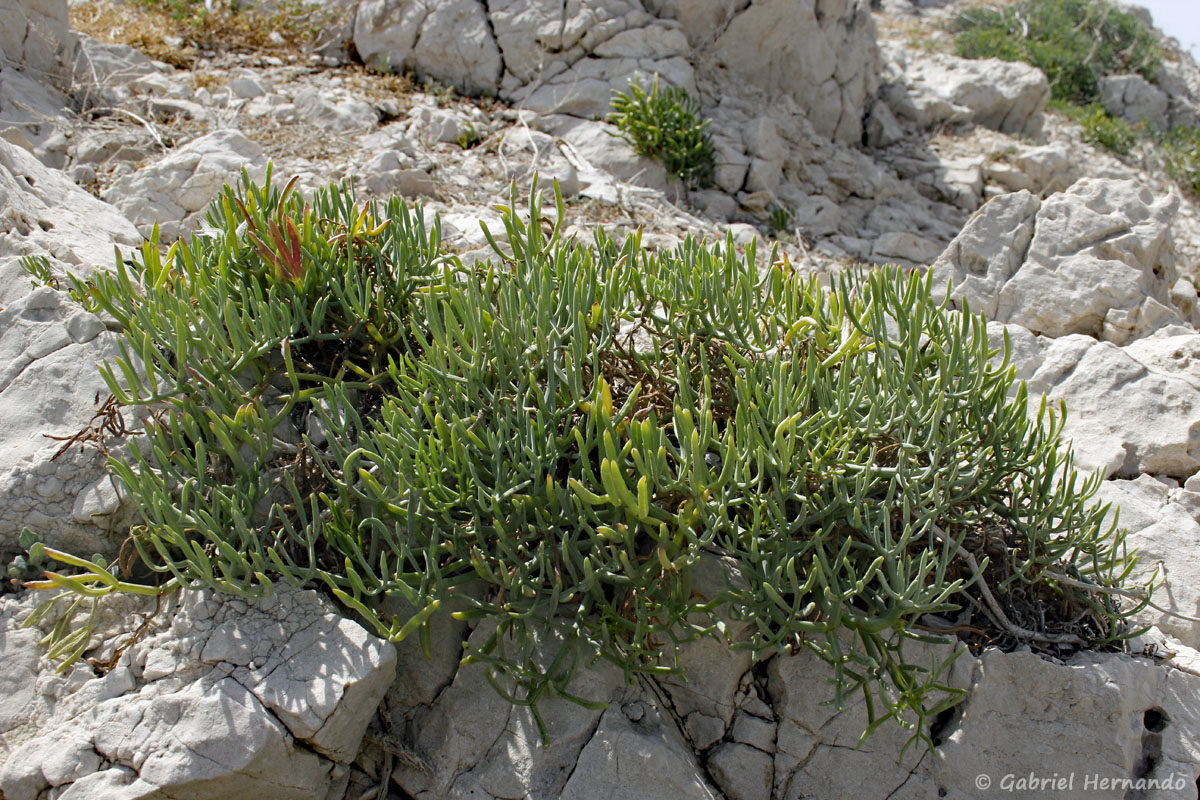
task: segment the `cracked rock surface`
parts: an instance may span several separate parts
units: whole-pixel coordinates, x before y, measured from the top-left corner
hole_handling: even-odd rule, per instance
[[[841,142],[854,142],[860,137],[862,112],[876,84],[878,55],[871,16],[865,0],[756,0],[752,2],[652,0],[534,0],[450,0],[364,0],[357,7],[353,43],[368,64],[408,69],[473,93],[495,94],[523,108],[542,113],[566,113],[589,118],[607,113],[612,89],[624,90],[630,77],[659,75],[667,84],[695,90],[697,68],[716,77],[750,84],[775,95],[788,95],[807,111],[818,133]]]
[[[1173,193],[1161,198],[1135,182],[1084,178],[1065,191],[1041,201],[1026,190],[999,196],[978,211],[931,268],[937,285],[953,280],[952,298],[968,300],[973,310],[985,313],[993,321],[1014,323],[1047,336],[1082,334],[1123,344],[1169,325],[1197,325],[1194,287],[1180,296],[1175,289],[1177,277],[1171,227],[1180,199]]]
[[[189,592],[156,613],[152,602],[125,601],[126,617],[107,620],[106,636],[123,638],[147,616],[151,633],[116,656],[112,670],[97,678],[83,662],[61,677],[35,648],[40,632],[19,627],[39,596],[0,600],[6,661],[15,672],[7,679],[24,690],[8,697],[0,724],[0,791],[7,800],[34,800],[49,796],[72,799],[261,797],[320,800],[348,776],[346,764],[356,755],[369,718],[395,675],[394,648],[336,614],[315,593],[279,586],[271,597],[251,601],[209,592]]]
[[[363,198],[418,197],[441,218],[447,246],[466,263],[492,257],[479,221],[505,242],[495,204],[515,182],[557,179],[567,202],[568,235],[585,242],[599,225],[616,238],[641,229],[645,245],[671,247],[688,235],[773,246],[798,270],[831,274],[856,261],[933,265],[935,285],[954,277],[955,297],[988,314],[995,348],[1007,335],[1034,414],[1041,396],[1064,402],[1079,467],[1104,471],[1100,497],[1119,507],[1144,580],[1158,566],[1167,582],[1155,599],[1173,612],[1200,616],[1200,351],[1195,280],[1200,274],[1200,212],[1143,159],[1114,157],[1083,141],[1078,127],[1045,108],[1046,78],[1026,65],[966,61],[937,50],[937,22],[962,3],[840,0],[329,0],[347,15],[339,44],[318,53],[202,53],[191,69],[154,61],[133,48],[71,33],[64,0],[0,0],[0,475],[0,550],[12,550],[23,525],[74,552],[116,551],[128,514],[97,453],[44,438],[74,434],[90,421],[101,382],[94,365],[114,351],[116,332],[68,298],[65,276],[107,266],[160,222],[164,243],[197,229],[206,203],[244,167],[258,178],[269,159],[304,192],[351,176]],[[435,614],[426,657],[418,637],[386,646],[312,594],[281,586],[270,598],[247,600],[200,592],[154,605],[124,597],[104,609],[84,660],[59,676],[37,646],[45,627],[21,628],[40,596],[0,598],[0,794],[7,800],[96,800],[214,798],[611,800],[628,797],[736,800],[986,798],[975,780],[1033,773],[1183,780],[1182,790],[1088,790],[1087,798],[1194,798],[1200,759],[1200,625],[1150,609],[1140,619],[1155,626],[1120,655],[1083,653],[1064,659],[990,650],[960,656],[947,678],[966,702],[928,722],[933,751],[916,744],[896,759],[911,732],[887,723],[859,746],[868,715],[856,694],[840,712],[830,707],[829,671],[810,653],[754,660],[743,648],[750,624],[726,618],[723,641],[687,642],[676,653],[688,676],[641,677],[630,683],[608,665],[579,663],[569,689],[596,708],[546,696],[539,705],[550,736],[544,746],[532,712],[497,695],[480,664],[461,665],[464,645],[486,642],[490,629]],[[637,156],[604,117],[613,91],[652,74],[697,96],[716,150],[715,186],[696,192],[672,183],[660,163]],[[1156,124],[1200,121],[1200,69],[1169,60],[1152,87],[1126,76],[1108,82],[1113,109]],[[738,575],[714,558],[693,570],[691,588],[705,595]],[[59,286],[33,287],[17,260],[44,255]],[[533,658],[549,665],[560,642],[547,633]],[[418,88],[396,73],[407,70],[433,82]],[[345,41],[378,73],[350,63]],[[414,611],[393,598],[384,610],[404,617]],[[119,652],[148,616],[144,638]]]

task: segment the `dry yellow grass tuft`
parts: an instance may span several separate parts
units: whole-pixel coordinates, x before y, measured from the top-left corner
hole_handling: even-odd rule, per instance
[[[283,0],[270,12],[252,8],[237,10],[219,4],[210,12],[197,0],[142,0],[138,2],[117,4],[103,0],[72,6],[70,14],[73,28],[103,42],[127,44],[155,59],[183,68],[189,68],[202,52],[248,52],[283,55],[302,52],[311,47],[323,30],[330,29],[337,20],[336,13],[318,5],[297,0]]]

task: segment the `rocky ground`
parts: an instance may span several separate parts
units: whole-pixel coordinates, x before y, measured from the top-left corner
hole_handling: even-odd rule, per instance
[[[404,195],[439,213],[448,242],[464,259],[488,257],[480,220],[500,227],[493,205],[537,175],[560,183],[574,234],[642,228],[647,245],[669,247],[688,235],[778,245],[794,265],[822,273],[863,261],[927,267],[990,319],[998,347],[1006,335],[1030,395],[1064,401],[1079,467],[1104,472],[1102,491],[1141,552],[1141,576],[1160,568],[1167,582],[1144,619],[1155,626],[1124,653],[1078,653],[1061,659],[995,649],[957,659],[949,681],[969,698],[928,731],[937,748],[900,750],[908,732],[886,726],[856,750],[866,709],[829,710],[821,664],[804,655],[752,664],[746,654],[706,640],[682,653],[692,682],[642,679],[631,685],[602,666],[580,671],[575,693],[610,702],[598,711],[553,698],[543,705],[553,744],[542,748],[531,714],[494,694],[479,667],[458,664],[463,642],[487,633],[445,618],[434,628],[432,660],[411,640],[392,648],[336,614],[317,594],[289,590],[263,601],[192,592],[162,605],[130,599],[105,611],[90,657],[60,675],[37,649],[48,623],[24,627],[39,596],[0,596],[0,796],[9,800],[100,798],[616,798],[987,797],[1011,777],[1076,776],[1073,790],[1056,796],[1195,798],[1200,784],[1200,502],[1200,207],[1171,184],[1150,147],[1120,159],[1081,141],[1079,126],[1044,109],[1050,87],[1032,66],[953,58],[943,25],[962,3],[771,0],[584,0],[580,3],[362,0],[333,3],[317,53],[260,34],[253,50],[203,48],[146,27],[129,7],[36,0],[0,0],[0,551],[13,552],[22,526],[73,552],[114,552],[129,514],[96,452],[43,438],[72,435],[91,422],[103,384],[94,366],[116,351],[118,335],[68,297],[65,275],[105,267],[157,227],[164,243],[202,228],[205,205],[236,174],[298,176],[303,190],[351,178],[364,196]],[[700,96],[719,155],[714,187],[694,192],[669,182],[663,167],[634,153],[600,117],[631,75],[656,73]],[[1186,59],[1170,63],[1158,86],[1163,124],[1200,116],[1200,70]],[[57,281],[35,288],[17,262],[21,255],[47,256]],[[1132,790],[1123,780],[1155,779],[1154,787]]]

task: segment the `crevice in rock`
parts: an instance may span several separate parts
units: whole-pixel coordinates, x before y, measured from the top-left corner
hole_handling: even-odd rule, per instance
[[[416,53],[422,36],[424,26],[428,19],[433,14],[433,9],[428,6],[424,6],[424,15],[415,27],[414,39],[409,52]],[[399,65],[391,65],[394,71],[398,71],[403,68],[403,64]]]
[[[956,729],[961,717],[961,704],[943,710],[937,714],[930,724],[929,729],[929,736],[935,747],[942,745]]]
[[[500,62],[498,73],[496,77],[497,88],[508,70],[505,58],[504,50],[501,46],[494,27],[490,5],[490,0],[478,0],[484,16],[484,20],[488,30],[489,35],[496,47]]]
[[[710,786],[716,790],[719,797],[724,797],[724,793],[720,789],[720,785],[714,778],[707,766],[707,758],[695,749],[687,733],[682,719],[675,708],[669,693],[658,682],[653,676],[645,675],[640,677],[644,683],[659,700],[661,709],[667,713],[681,739],[691,752],[694,762]],[[729,737],[727,729],[725,738]]]
[[[909,771],[903,781],[894,788],[885,796],[884,800],[889,800],[899,792],[908,782],[918,770],[926,757],[929,751],[925,750],[917,761]]]
[[[568,785],[573,775],[579,764],[580,756],[595,736],[599,728],[605,712],[601,711],[597,716],[586,736],[582,741],[582,744],[572,760],[570,769],[562,776],[558,785],[554,787],[555,795],[560,795],[565,787]]]
[[[1163,708],[1152,707],[1143,713],[1143,725],[1144,731],[1141,738],[1142,751],[1130,774],[1134,782],[1154,777],[1154,773],[1162,760],[1162,733],[1171,721]],[[1142,800],[1148,796],[1146,789],[1135,786],[1125,794],[1125,800]]]
[[[742,4],[732,12],[720,29],[711,39],[713,43],[720,40],[735,20],[752,5],[753,0],[745,0]]]

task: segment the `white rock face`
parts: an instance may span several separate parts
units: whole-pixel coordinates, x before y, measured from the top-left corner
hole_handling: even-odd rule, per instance
[[[96,364],[117,354],[116,335],[105,330],[104,322],[68,299],[66,292],[44,287],[35,289],[19,264],[19,256],[45,254],[51,258],[51,269],[65,289],[67,271],[84,276],[112,261],[114,245],[130,246],[141,240],[135,228],[113,208],[79,189],[59,171],[46,168],[27,151],[0,141],[0,260],[0,428],[0,550],[13,552],[21,529],[28,525],[41,533],[45,543],[86,552],[114,550],[116,530],[122,521],[121,506],[104,468],[104,459],[95,451],[75,447],[54,458],[62,444],[45,436],[73,436],[92,420],[96,394],[107,395]]]
[[[1130,797],[1122,780],[1154,779],[1167,790],[1147,791],[1145,797],[1182,798],[1195,791],[1195,765],[1200,754],[1200,721],[1193,699],[1200,686],[1197,675],[1156,665],[1144,659],[1108,654],[1080,654],[1059,665],[1027,653],[1002,654],[992,650],[974,664],[969,697],[942,734],[945,741],[929,771],[939,787],[957,789],[948,796],[971,797],[979,775],[987,775],[997,789],[1031,773],[1047,778],[1073,775],[1076,792],[1092,777],[1086,795],[1114,799]],[[1053,755],[1048,757],[1046,743],[1053,741]]]
[[[39,690],[17,695],[2,719],[0,789],[9,800],[33,800],[52,786],[65,798],[262,797],[322,800],[345,776],[345,766],[357,754],[366,724],[394,675],[394,648],[331,612],[317,595],[280,585],[272,596],[251,602],[209,592],[189,592],[154,632],[121,655],[112,671],[98,678],[81,665],[61,678],[36,650],[36,632],[18,629],[37,597],[0,601],[0,616],[6,629],[4,659],[20,671],[20,679]],[[136,626],[136,618],[127,619],[126,629]]]
[[[409,731],[409,758],[399,760],[394,777],[412,796],[434,798],[515,797],[562,797],[572,792],[568,783],[585,747],[602,721],[603,710],[589,709],[559,697],[546,697],[538,706],[550,733],[551,745],[543,748],[535,720],[527,707],[513,706],[493,690],[480,663],[464,667],[458,664],[466,637],[477,647],[486,642],[489,632],[485,624],[469,634],[463,624],[444,619],[439,620],[433,663],[425,659],[417,642],[409,640],[398,644],[401,671],[387,698],[390,729]],[[624,691],[622,674],[615,667],[602,665],[586,668],[581,667],[569,690],[580,697],[605,703]],[[550,664],[561,640],[551,637],[534,657],[540,664]],[[367,748],[367,757],[382,756],[380,750]],[[626,763],[637,764],[641,758],[631,755]]]
[[[965,120],[1002,132],[1036,135],[1041,127],[1041,111],[1050,95],[1049,83],[1041,70],[1023,63],[1001,61],[997,59],[969,60],[942,54],[929,54],[892,47],[886,50],[897,78],[882,94],[894,115],[923,129],[950,122]]]
[[[550,130],[564,140],[586,167],[601,171],[610,177],[641,186],[663,190],[669,185],[665,168],[657,161],[638,155],[628,143],[620,137],[618,129],[607,123],[576,119],[568,117],[551,118],[562,124],[548,126]]]
[[[622,796],[633,786],[645,800],[672,800],[685,797],[697,800],[717,800],[720,796],[705,778],[690,749],[664,709],[648,695],[636,696],[623,702],[614,702],[604,713],[594,735],[579,755],[577,764],[560,796],[564,800],[597,800]]]
[[[1135,124],[1145,121],[1158,130],[1167,129],[1168,96],[1139,74],[1105,76],[1099,80],[1099,87],[1105,108],[1112,114]]]
[[[1184,479],[1200,469],[1200,384],[1193,365],[1200,345],[1200,335],[1187,328],[1168,328],[1123,348],[1082,335],[1069,335],[1054,339],[1038,337],[1018,326],[988,323],[993,347],[1000,348],[1006,330],[1013,345],[1012,359],[1019,379],[1026,380],[1031,399],[1031,413],[1035,413],[1041,395],[1045,393],[1051,402],[1066,401],[1068,412],[1063,435],[1072,442],[1078,468],[1086,472],[1099,469],[1107,476],[1134,477],[1144,472]]]
[[[30,153],[5,141],[0,141],[0,260],[6,256],[46,255],[70,265],[81,274],[89,273],[95,266],[112,264],[114,244],[132,245],[141,241],[137,231],[119,211],[81,190],[60,171],[47,168]]]
[[[1167,581],[1168,585],[1155,593],[1155,602],[1178,614],[1194,617],[1200,616],[1200,492],[1177,486],[1143,474],[1134,480],[1113,480],[1104,482],[1099,490],[1100,499],[1119,508],[1119,524],[1129,531],[1128,546],[1138,550],[1139,560],[1136,575],[1139,580],[1147,581],[1156,568],[1162,568],[1157,579]],[[1149,608],[1141,614],[1141,619],[1193,648],[1200,644],[1200,624]],[[1200,490],[1200,481],[1193,480],[1189,484]]]
[[[760,88],[771,94],[787,95],[795,99],[818,134],[842,142],[858,142],[861,138],[863,114],[877,86],[879,66],[873,20],[866,0],[762,0],[744,5],[725,25],[709,51],[716,64],[738,80]],[[670,6],[682,9],[686,4],[674,1]],[[720,8],[722,4],[709,2],[704,5]]]
[[[657,73],[663,83],[695,91],[697,65],[712,66],[732,90],[746,82],[772,93],[790,96],[805,110],[819,134],[845,142],[859,142],[863,112],[876,86],[877,58],[873,24],[866,0],[763,0],[749,5],[713,0],[698,4],[666,0],[584,0],[564,6],[561,2],[499,0],[483,5],[471,0],[433,3],[428,0],[365,0],[359,6],[354,35],[356,47],[371,66],[405,68],[473,92],[498,95],[525,109],[595,118],[608,112],[612,90],[625,90],[630,79],[647,80]]]
[[[1193,788],[1200,715],[1190,697],[1200,688],[1200,677],[1131,656],[1083,653],[1059,664],[1029,653],[989,650],[979,659],[963,653],[951,668],[947,684],[969,691],[966,700],[930,731],[939,748],[931,754],[914,744],[899,764],[895,758],[907,734],[896,725],[884,725],[859,748],[856,740],[868,721],[864,704],[855,696],[841,714],[819,704],[829,689],[821,683],[823,669],[810,654],[772,660],[769,667],[772,704],[779,717],[774,797],[958,798],[964,800],[988,795],[979,788],[990,785],[992,793],[1030,773],[1047,778],[1074,773],[1077,791],[1087,775],[1110,779],[1110,785],[1094,794],[1115,800],[1126,797],[1124,785],[1111,786],[1111,782],[1142,777],[1183,782],[1183,787],[1147,797],[1188,797]],[[1015,796],[1035,796],[1017,791]]]
[[[560,3],[501,0],[490,5],[490,19],[506,66],[500,93],[520,107],[543,113],[566,113],[584,117],[601,116],[608,112],[613,90],[626,90],[631,77],[648,85],[650,77],[657,73],[663,83],[695,90],[688,39],[674,22],[657,19],[645,10],[639,0],[585,0],[566,9]]]
[[[1200,76],[1194,65],[1190,66],[1183,63],[1165,60],[1157,77],[1157,85],[1168,97],[1168,122],[1169,126],[1183,125],[1200,126]]]
[[[378,112],[370,104],[343,93],[323,93],[309,87],[297,93],[293,101],[297,112],[305,119],[336,135],[348,135],[359,134],[372,130],[379,122]],[[253,148],[246,145],[250,143],[229,142],[235,152],[253,160],[258,155],[251,155]]]
[[[1134,181],[1083,179],[1068,190],[1041,201],[1026,191],[995,197],[974,216],[933,266],[934,284],[944,286],[948,277],[954,280],[953,297],[969,299],[973,311],[982,311],[992,320],[1015,323],[1052,337],[1080,332],[1122,344],[1168,325],[1196,322],[1173,302],[1170,291],[1176,280],[1170,226],[1179,202],[1175,194],[1158,198]]]
[[[130,218],[144,236],[148,236],[155,223],[159,224],[162,240],[171,241],[195,227],[203,217],[203,211],[226,183],[236,181],[245,167],[257,181],[262,179],[266,165],[261,148],[236,130],[226,129],[203,136],[172,152],[160,161],[120,178],[102,195]]]
[[[20,531],[27,525],[39,533],[46,544],[84,553],[114,551],[125,515],[105,467],[105,459],[95,448],[72,447],[56,457],[63,444],[46,436],[70,437],[85,427],[92,418],[96,396],[108,396],[97,365],[119,354],[117,334],[106,331],[103,322],[68,299],[65,293],[43,286],[0,310],[0,551],[15,552]]]
[[[470,93],[494,94],[498,88],[502,63],[483,5],[475,0],[365,0],[358,5],[354,28],[354,44],[367,65],[386,71],[397,72],[412,70],[422,77],[428,77]]]
[[[529,185],[536,174],[544,187],[553,187],[553,181],[557,181],[564,196],[569,197],[579,193],[581,186],[577,170],[563,154],[554,138],[547,134],[536,131],[519,128],[505,134],[498,146],[499,153],[512,163],[523,163],[520,167],[511,168],[508,175],[520,185]],[[525,158],[529,164],[524,165]]]
[[[1014,153],[1004,154],[1003,158],[988,163],[985,168],[988,180],[1001,185],[1013,192],[1026,190],[1042,197],[1066,190],[1083,176],[1078,157],[1067,144],[1059,142],[1039,146],[1018,148]]]
[[[61,145],[66,141],[60,130],[69,126],[64,96],[47,83],[38,81],[25,72],[9,69],[0,69],[0,139],[19,146],[36,155],[45,165],[59,168],[63,166],[65,152]]]
[[[90,36],[82,35],[80,39],[80,46],[76,56],[73,79],[77,90],[88,104],[119,104],[130,98],[131,92],[127,84],[159,74],[158,70],[147,56],[127,45],[101,43]]]
[[[942,250],[939,244],[914,234],[902,231],[894,231],[883,234],[876,239],[873,247],[872,256],[878,261],[897,261],[915,264],[927,264],[937,257]]]
[[[61,89],[69,88],[77,42],[68,22],[68,4],[66,0],[0,0],[0,58],[26,72],[37,81],[46,82]]]

